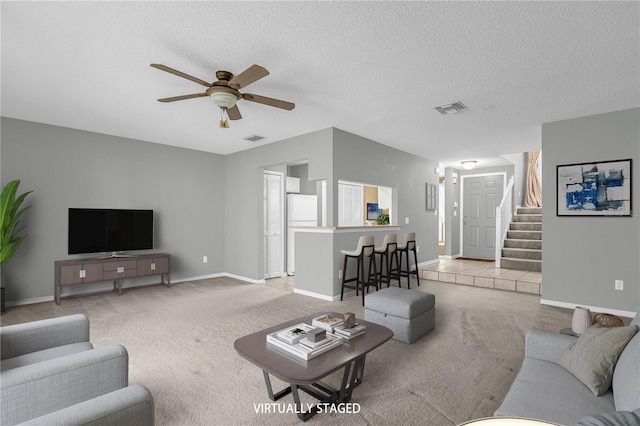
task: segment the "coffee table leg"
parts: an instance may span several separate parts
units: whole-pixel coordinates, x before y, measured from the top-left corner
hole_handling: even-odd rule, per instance
[[[291,386],[288,387],[280,391],[274,395],[269,375],[267,371],[263,370],[263,373],[268,393],[269,397],[272,401],[276,401],[292,392]]]
[[[302,406],[299,395],[298,389],[298,385],[294,384],[291,384],[289,389],[290,389],[294,399],[296,410],[297,415],[300,420],[304,422],[314,416],[318,411],[318,407],[315,405],[311,407],[309,411],[305,412],[302,411]]]

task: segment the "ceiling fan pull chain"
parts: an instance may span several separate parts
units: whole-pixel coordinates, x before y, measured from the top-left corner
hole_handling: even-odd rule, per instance
[[[230,128],[228,119],[229,121],[227,110],[226,108],[221,108],[221,115],[219,123],[219,127],[222,128]]]

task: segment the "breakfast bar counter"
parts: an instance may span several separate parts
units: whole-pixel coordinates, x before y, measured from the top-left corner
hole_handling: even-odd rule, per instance
[[[342,272],[344,257],[340,250],[355,250],[360,235],[375,235],[376,245],[381,245],[385,235],[389,233],[397,233],[399,239],[403,238],[400,232],[402,226],[396,225],[378,225],[374,226],[320,227],[293,227],[295,242],[296,275],[294,292],[331,301],[340,299]],[[349,276],[355,273],[355,261],[352,269],[350,264],[347,272]]]

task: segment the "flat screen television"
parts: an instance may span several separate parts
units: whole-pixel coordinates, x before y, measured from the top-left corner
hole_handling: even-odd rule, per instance
[[[367,203],[367,220],[376,220],[378,219],[380,215],[380,211],[377,203]]]
[[[153,249],[153,210],[113,209],[81,208],[69,208],[68,239],[68,254],[116,252]]]

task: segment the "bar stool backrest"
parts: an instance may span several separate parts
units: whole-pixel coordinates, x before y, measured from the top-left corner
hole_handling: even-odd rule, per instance
[[[386,234],[383,241],[382,247],[383,251],[384,249],[388,249],[388,252],[391,253],[395,252],[397,245],[397,234]],[[391,246],[388,245],[391,244]]]
[[[411,232],[413,233],[409,233],[405,234],[405,236],[404,241],[402,245],[398,247],[398,249],[405,250],[405,249],[412,250],[415,248],[415,233]]]
[[[357,247],[356,251],[357,255],[360,255],[364,247],[368,247],[364,251],[364,256],[368,257],[371,256],[374,250],[375,240],[375,235],[366,235],[359,238]]]

